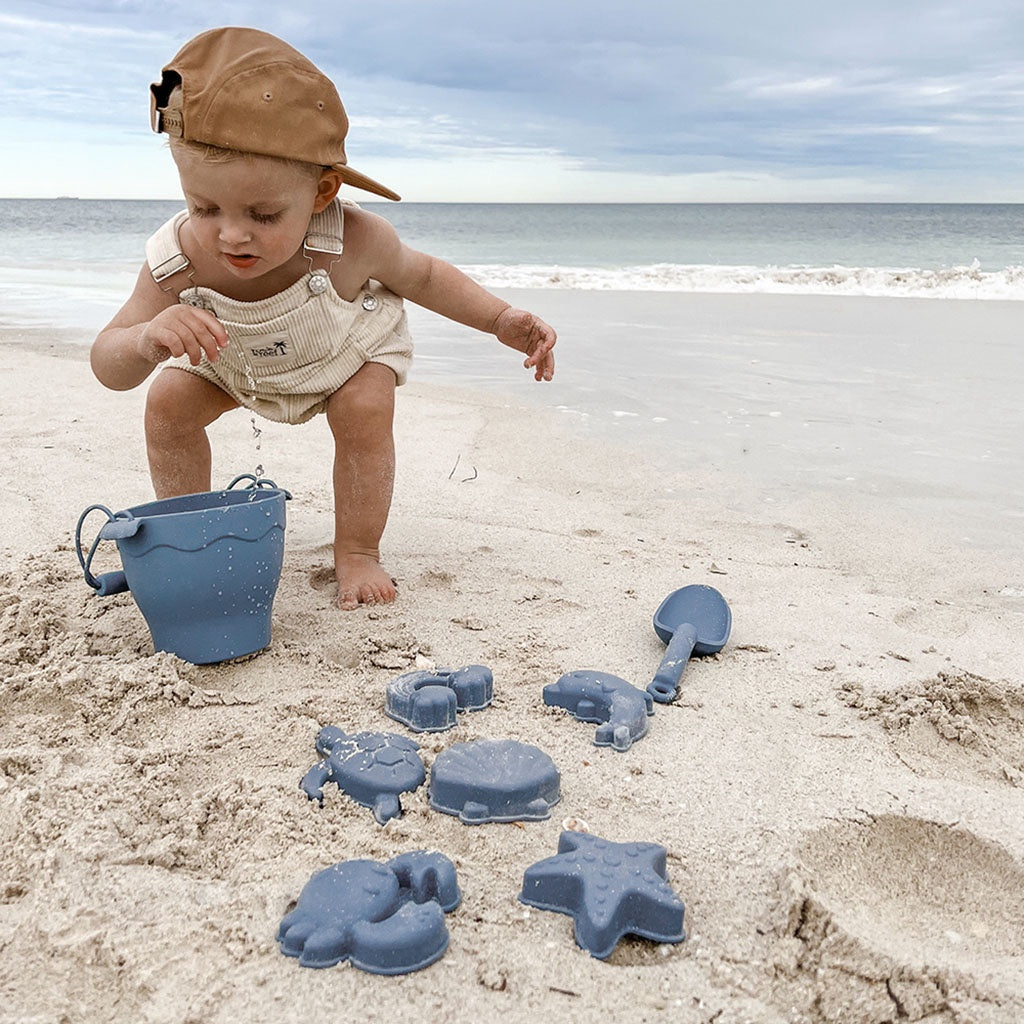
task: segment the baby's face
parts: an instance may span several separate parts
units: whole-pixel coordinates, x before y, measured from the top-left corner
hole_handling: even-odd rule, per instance
[[[246,156],[224,162],[212,162],[191,151],[178,151],[174,155],[189,211],[191,231],[204,251],[238,278],[252,280],[283,266],[301,249],[311,215],[324,204],[318,198],[318,180],[304,169],[268,157]]]

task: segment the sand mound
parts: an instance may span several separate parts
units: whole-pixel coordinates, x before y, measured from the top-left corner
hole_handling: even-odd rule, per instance
[[[864,717],[877,717],[892,736],[894,745],[909,766],[926,774],[944,774],[949,770],[965,772],[985,781],[998,780],[1018,787],[1024,785],[1024,692],[1004,682],[995,682],[969,672],[941,672],[935,677],[883,693],[869,693],[858,683],[846,683],[838,694],[847,705],[861,711]]]

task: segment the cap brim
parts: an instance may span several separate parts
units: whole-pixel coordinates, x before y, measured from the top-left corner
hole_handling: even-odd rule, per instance
[[[394,201],[401,201],[401,196],[392,190],[346,164],[334,164],[333,169],[339,172],[344,183],[376,194]]]

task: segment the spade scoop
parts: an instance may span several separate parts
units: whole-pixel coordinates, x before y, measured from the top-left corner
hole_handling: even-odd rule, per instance
[[[669,703],[676,697],[681,677],[692,654],[703,655],[718,653],[727,642],[731,628],[731,611],[722,594],[711,586],[695,584],[675,590],[664,599],[653,616],[653,627],[659,638],[668,646],[658,669],[646,691],[659,703]]]

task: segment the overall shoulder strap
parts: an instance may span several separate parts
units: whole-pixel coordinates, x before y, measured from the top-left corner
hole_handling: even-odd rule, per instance
[[[175,274],[189,267],[191,261],[182,253],[178,240],[178,230],[181,224],[187,217],[187,211],[182,211],[155,232],[146,242],[146,260],[154,280],[160,284]]]
[[[336,198],[327,208],[311,217],[305,243],[306,248],[311,251],[322,252],[339,257],[343,250],[344,222],[344,205],[355,205]]]

